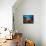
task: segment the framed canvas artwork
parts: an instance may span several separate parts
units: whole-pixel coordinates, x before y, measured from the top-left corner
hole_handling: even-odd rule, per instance
[[[26,24],[33,24],[34,22],[34,16],[32,15],[23,15],[23,23]]]

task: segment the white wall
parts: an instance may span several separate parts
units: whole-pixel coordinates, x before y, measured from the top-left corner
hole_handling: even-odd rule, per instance
[[[28,38],[32,37],[30,38],[32,39],[33,37],[33,40],[35,40],[37,44],[37,46],[46,46],[46,0],[40,0],[42,1],[38,0],[34,0],[36,1],[32,0],[32,1],[30,0],[30,3],[29,4],[27,0],[26,4],[25,1],[19,4],[23,4],[21,5],[17,5],[16,7],[17,2],[13,7],[13,11],[15,16],[14,15],[15,19],[14,17],[15,21],[14,24],[15,22],[15,29],[19,30],[18,31],[23,33],[25,37],[26,36]],[[30,14],[28,15],[33,14],[34,16],[34,24],[23,24],[23,15],[25,14]],[[42,44],[43,45],[39,45],[39,43]],[[18,0],[18,2],[19,2],[19,1]],[[30,5],[31,5],[31,6],[30,7]],[[40,28],[40,26],[41,26],[41,27]],[[41,42],[42,43],[40,43],[40,42]]]
[[[42,6],[41,11],[41,28],[42,26],[41,34],[42,42],[42,46],[46,46],[46,0],[42,0],[41,4],[42,2],[41,8]]]
[[[17,1],[15,0],[0,0],[0,27],[6,27],[10,29],[12,28],[12,8],[13,4]]]
[[[36,45],[37,46],[42,46],[40,45],[41,43],[41,1],[39,0],[23,0],[23,2],[19,5],[16,7],[15,6],[17,5],[14,5],[13,11],[14,9],[13,13],[14,11],[14,15],[15,23],[14,21],[15,25],[15,29],[19,30],[18,31],[18,32],[22,32],[23,33],[25,38],[28,37],[26,38],[31,39],[35,41]],[[23,15],[34,15],[34,24],[23,24]],[[19,2],[19,1],[18,0],[18,2]]]

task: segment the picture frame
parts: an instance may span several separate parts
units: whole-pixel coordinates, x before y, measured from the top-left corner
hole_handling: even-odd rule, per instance
[[[33,24],[34,22],[34,15],[23,15],[23,24]]]

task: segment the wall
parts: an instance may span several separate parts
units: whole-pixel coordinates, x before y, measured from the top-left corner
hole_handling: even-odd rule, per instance
[[[12,7],[16,1],[17,0],[0,0],[0,32],[2,32],[1,26],[2,27],[4,28],[5,27],[9,29],[10,31],[12,28],[12,14],[13,16],[12,11]],[[10,37],[10,32],[8,31],[5,32],[3,28],[3,33],[0,34],[1,37],[0,38],[6,38],[4,37],[9,35]],[[8,36],[7,38],[9,38]]]
[[[17,1],[15,0],[0,0],[0,27],[6,27],[10,29],[12,29],[12,8],[13,4]]]
[[[42,40],[41,38],[42,42],[42,46],[46,46],[46,0],[42,0],[41,3],[42,3],[41,8],[41,25],[42,29],[41,32],[41,36]]]
[[[23,2],[21,2],[21,4],[16,7],[16,5],[14,5],[13,9],[14,19],[15,23],[14,21],[15,27],[15,29],[19,31],[17,32],[22,32],[25,38],[27,38],[35,41],[36,45],[37,46],[41,46],[41,1],[39,0],[23,0]],[[34,24],[23,24],[23,15],[34,15]],[[18,0],[18,2],[19,2],[19,1]]]

